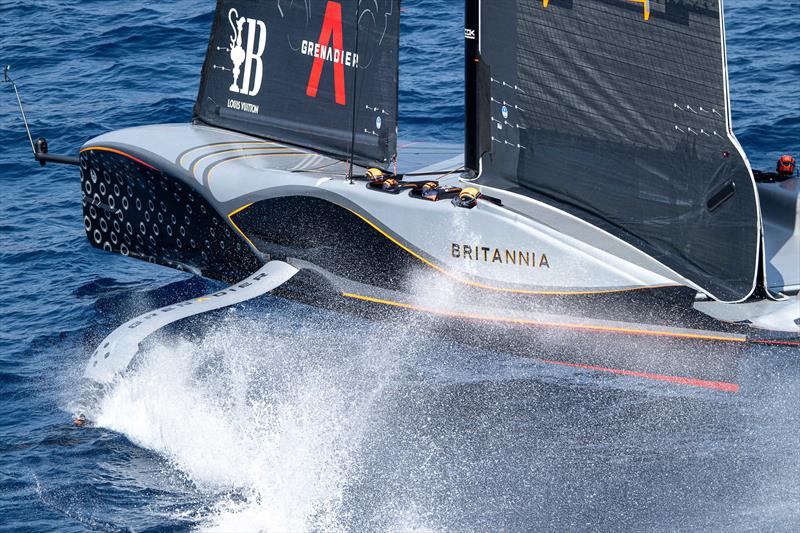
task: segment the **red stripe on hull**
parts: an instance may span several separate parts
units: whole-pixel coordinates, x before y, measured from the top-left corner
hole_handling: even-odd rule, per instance
[[[542,362],[587,370],[594,371],[658,381],[668,382],[677,384],[716,390],[732,393],[737,393],[741,390],[739,384],[719,381],[711,381],[693,378],[666,375],[651,373],[601,367],[597,366],[540,359]]]

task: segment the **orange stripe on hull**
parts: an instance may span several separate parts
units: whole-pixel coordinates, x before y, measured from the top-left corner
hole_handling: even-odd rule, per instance
[[[253,203],[250,203],[232,212],[228,215],[228,219],[233,226],[239,233],[251,246],[255,251],[257,248],[254,244],[248,237],[239,227],[233,220],[233,216],[247,209],[253,205]]]
[[[572,324],[550,323],[528,320],[492,317],[474,314],[449,312],[415,306],[408,304],[351,294],[343,293],[342,296],[349,298],[435,314],[460,318],[547,327],[569,328],[589,330],[601,332],[636,334],[732,342],[746,342],[746,339],[707,335],[664,332]],[[741,388],[738,384],[720,381],[714,381],[702,379],[620,369],[536,358],[541,362],[599,372],[611,373],[625,376],[704,388],[733,393],[738,393]]]
[[[83,153],[89,151],[98,151],[109,152],[124,156],[155,171],[160,171],[157,168],[131,155],[121,151],[115,149],[103,147],[98,147],[88,147],[81,150],[80,153]]]
[[[629,328],[583,324],[549,322],[526,319],[522,319],[448,311],[423,307],[405,303],[397,302],[348,293],[342,293],[343,297],[379,304],[418,311],[443,316],[473,320],[540,327],[580,330],[604,333],[614,333],[674,338],[739,343],[746,343],[747,339],[743,337],[730,337],[718,335],[695,333],[687,333]]]

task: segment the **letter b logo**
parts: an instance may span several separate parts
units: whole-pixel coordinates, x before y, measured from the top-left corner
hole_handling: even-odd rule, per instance
[[[230,57],[233,64],[233,83],[230,87],[230,91],[250,96],[255,96],[259,93],[263,79],[263,71],[264,67],[262,58],[266,47],[266,26],[263,21],[243,17],[239,18],[236,10],[232,9],[229,14],[230,23],[233,30],[233,34],[230,39]],[[244,76],[241,87],[239,87],[239,80],[242,65],[244,65]],[[247,36],[246,49],[243,42],[243,36],[246,24]]]
[[[266,27],[264,22],[253,19],[247,19],[248,27],[248,32],[246,54],[244,62],[244,77],[240,93],[255,97],[260,91],[263,78],[263,61],[262,57],[265,51],[266,45]]]

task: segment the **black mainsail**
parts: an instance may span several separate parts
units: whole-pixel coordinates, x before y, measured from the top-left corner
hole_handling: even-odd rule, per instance
[[[399,58],[399,0],[219,0],[194,113],[196,120],[207,124],[309,148],[343,158],[352,158],[358,163],[386,167],[396,154],[398,64]]]
[[[652,255],[720,300],[735,301],[747,298],[754,290],[759,262],[761,227],[758,199],[750,167],[731,129],[723,18],[721,0],[519,0],[504,2],[470,0],[467,4],[467,107],[475,107],[467,121],[466,160],[481,175],[479,183],[513,191],[548,202],[605,229]]]

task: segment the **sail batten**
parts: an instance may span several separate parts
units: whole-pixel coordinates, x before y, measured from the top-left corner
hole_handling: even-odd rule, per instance
[[[492,2],[473,0],[467,4],[477,11],[480,28],[479,62],[491,65],[490,98],[484,113],[492,129],[489,152],[468,154],[466,160],[480,159],[481,183],[541,199],[601,227],[645,251],[720,300],[739,301],[753,293],[761,242],[758,200],[748,163],[731,131],[721,0],[668,0],[648,2],[649,17],[642,16],[642,4],[625,0],[523,0]],[[480,124],[466,128],[476,131]]]
[[[215,126],[312,149],[361,164],[387,167],[396,154],[398,65],[399,57],[399,0],[306,0],[302,1],[270,0],[219,0],[194,113],[195,120]]]

